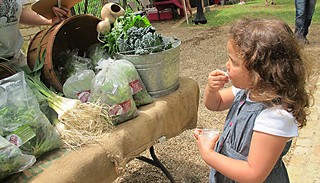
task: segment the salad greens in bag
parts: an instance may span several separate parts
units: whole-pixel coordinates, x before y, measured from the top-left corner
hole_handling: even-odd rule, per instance
[[[7,176],[16,173],[21,172],[33,165],[36,161],[36,158],[32,155],[28,155],[22,154],[21,150],[16,146],[11,143],[4,138],[4,137],[0,136],[0,180],[1,180]]]
[[[18,138],[16,144],[24,154],[34,155],[36,158],[53,149],[60,147],[62,142],[59,135],[46,117],[41,111],[37,100],[31,89],[26,82],[24,72],[20,72],[5,79],[0,80],[0,84],[1,88],[0,93],[1,98],[0,107],[0,135],[6,138],[10,138],[12,136],[17,136]]]
[[[69,77],[63,85],[63,93],[67,98],[78,99],[82,102],[87,102],[90,95],[91,82],[95,75],[94,71],[90,70],[82,70],[77,72],[73,75],[74,76]]]
[[[130,89],[129,83],[125,74],[121,70],[112,68],[109,61],[109,63],[105,62],[102,68],[96,75],[92,82],[91,93],[89,101],[96,101],[107,104],[111,107],[108,112],[112,120],[113,124],[119,124],[135,117],[138,115],[138,110],[131,94]]]
[[[87,55],[92,61],[95,66],[100,60],[101,59],[106,59],[110,58],[110,57],[106,49],[104,48],[102,43],[95,43],[88,47],[87,51]]]
[[[133,95],[133,98],[137,106],[140,106],[148,104],[153,102],[154,100],[155,99],[151,97],[147,91],[146,88],[143,83],[138,72],[135,67],[130,61],[123,59],[119,60],[114,60],[116,61],[112,62],[111,67],[116,69],[120,70],[126,74],[131,90],[131,94]]]
[[[79,55],[79,49],[74,49],[72,50],[67,50],[63,52],[60,53],[57,59],[57,63],[55,64],[54,69],[57,74],[58,79],[63,83],[70,77],[74,75],[76,72],[84,70],[93,70],[95,65],[90,58],[86,58],[86,55],[83,56]]]

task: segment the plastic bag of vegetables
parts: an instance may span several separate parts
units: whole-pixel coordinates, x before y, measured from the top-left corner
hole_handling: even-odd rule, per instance
[[[112,62],[111,67],[116,69],[120,70],[126,74],[131,90],[131,94],[133,95],[133,98],[137,106],[140,106],[148,104],[153,102],[154,100],[155,99],[151,97],[147,91],[140,77],[140,76],[135,67],[132,63],[124,59],[120,59],[122,60],[114,60],[116,61]]]
[[[93,70],[95,65],[94,64],[90,58],[86,58],[86,55],[81,56],[80,54],[79,56],[79,49],[75,49],[71,50],[68,50],[59,54],[57,61],[57,65],[56,63],[54,69],[60,81],[63,83],[70,77],[74,75],[76,72],[84,70]]]
[[[89,101],[94,102],[92,101],[104,103],[110,106],[110,108],[108,112],[114,125],[124,122],[133,118],[138,115],[138,110],[131,94],[131,90],[126,76],[121,70],[117,69],[111,67],[111,64],[105,64],[102,68],[96,75],[92,82],[91,93]]]
[[[65,65],[66,75],[68,77],[72,76],[73,75],[78,71],[85,70],[83,69],[87,69],[89,70],[94,68],[94,64],[93,64],[91,59],[87,58],[84,56],[77,55],[73,54],[72,56],[71,54],[67,61]]]
[[[60,147],[62,143],[59,135],[46,117],[41,111],[36,98],[31,89],[27,84],[25,80],[24,72],[20,72],[5,79],[0,80],[0,94],[1,98],[0,107],[0,135],[9,139],[12,136],[17,136],[18,140],[16,144],[24,154],[34,155],[36,158],[53,149]]]
[[[96,69],[101,69],[105,67],[109,67],[114,70],[118,70],[119,72],[123,72],[126,76],[128,83],[130,87],[131,93],[136,104],[136,106],[140,106],[148,104],[154,101],[154,98],[151,97],[147,91],[140,77],[140,76],[135,67],[131,62],[124,59],[114,60],[110,58],[108,59],[101,59],[98,63]]]
[[[1,164],[0,169],[0,180],[1,180],[7,176],[16,173],[21,172],[33,165],[36,161],[36,158],[32,155],[28,155],[22,154],[21,150],[16,146],[11,143],[7,140],[4,137],[0,136],[0,160]]]
[[[63,92],[66,98],[78,99],[82,102],[87,102],[90,95],[91,81],[93,79],[95,75],[94,71],[90,70],[83,70],[76,72],[73,76],[69,77],[63,85]]]
[[[91,59],[93,64],[96,65],[100,60],[101,59],[106,59],[110,58],[109,54],[108,54],[106,49],[104,48],[102,43],[96,43],[88,47],[87,52],[87,57]]]

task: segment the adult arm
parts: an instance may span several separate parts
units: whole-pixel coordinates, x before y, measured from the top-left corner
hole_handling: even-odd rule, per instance
[[[53,7],[53,10],[56,16],[55,17],[51,19],[47,19],[44,17],[29,9],[23,8],[22,11],[20,18],[20,23],[28,25],[53,25],[60,22],[69,16],[69,10],[63,7],[59,8],[57,7]]]

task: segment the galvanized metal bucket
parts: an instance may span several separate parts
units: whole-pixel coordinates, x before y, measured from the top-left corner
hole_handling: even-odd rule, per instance
[[[164,39],[169,39],[172,43],[173,48],[160,52],[143,55],[131,55],[117,54],[117,59],[125,59],[129,61],[134,64],[148,92],[152,97],[158,97],[166,95],[171,93],[177,89],[179,85],[179,78],[180,56],[180,49],[181,41],[175,38],[171,37],[164,37]]]

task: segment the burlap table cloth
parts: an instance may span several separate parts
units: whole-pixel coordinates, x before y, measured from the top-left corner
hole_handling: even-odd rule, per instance
[[[196,81],[188,78],[179,78],[179,88],[174,92],[170,94],[156,99],[153,103],[139,108],[139,116],[122,124],[118,125],[112,133],[106,134],[102,137],[97,139],[98,143],[87,146],[78,151],[62,150],[55,150],[38,159],[36,164],[22,173],[9,177],[8,182],[56,183],[67,183],[71,182],[80,183],[108,183],[113,181],[124,172],[126,164],[156,143],[160,137],[172,138],[178,135],[187,129],[191,129],[196,127],[199,98],[199,87]]]

